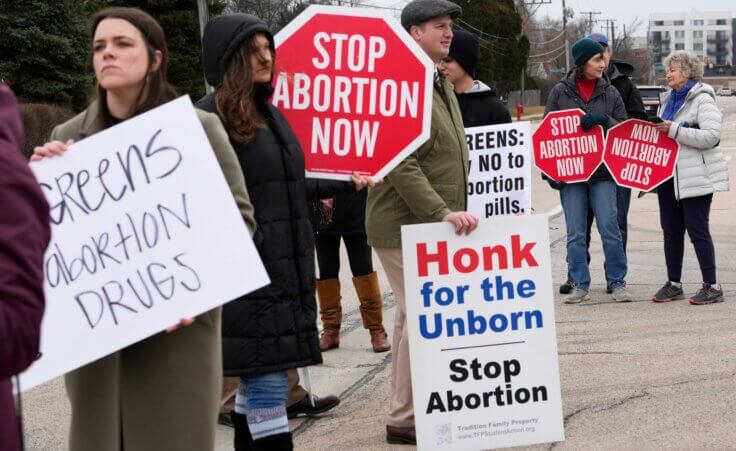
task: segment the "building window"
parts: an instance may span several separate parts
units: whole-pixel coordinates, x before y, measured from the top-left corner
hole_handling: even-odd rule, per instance
[[[692,23],[693,26],[703,26],[704,24],[704,20],[700,19],[702,20],[693,20]]]
[[[682,26],[684,25],[684,21],[682,20],[675,20],[673,25],[676,26]]]
[[[684,38],[685,32],[684,30],[677,30],[679,31],[675,31],[675,38]]]
[[[676,43],[675,46],[675,50],[684,50],[684,43]]]
[[[664,25],[664,21],[654,21],[654,26],[662,26]]]
[[[702,52],[703,48],[703,44],[701,43],[694,43],[693,46],[693,51],[700,52]]]
[[[703,37],[703,31],[701,30],[695,30],[697,31],[693,31],[693,38],[698,39],[702,39]]]
[[[716,21],[716,25],[727,25],[727,23],[726,19],[717,19]]]

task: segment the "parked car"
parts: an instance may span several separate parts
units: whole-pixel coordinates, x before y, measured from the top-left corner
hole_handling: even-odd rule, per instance
[[[666,91],[666,87],[655,85],[639,85],[637,88],[642,98],[647,115],[651,118],[656,117],[658,109],[661,103],[661,94]]]

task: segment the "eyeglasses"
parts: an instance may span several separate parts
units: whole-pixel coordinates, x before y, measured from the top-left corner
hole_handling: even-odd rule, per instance
[[[446,63],[450,63],[456,60],[453,57],[449,56],[443,58],[439,61]]]

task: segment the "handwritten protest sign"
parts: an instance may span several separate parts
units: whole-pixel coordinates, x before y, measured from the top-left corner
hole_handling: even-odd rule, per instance
[[[183,97],[74,144],[62,157],[48,158],[31,165],[51,206],[52,240],[45,257],[45,291],[47,303],[42,327],[41,356],[21,377],[21,388],[28,389],[159,332],[186,317],[193,317],[267,284],[268,278],[204,131],[188,97]]]
[[[608,133],[604,155],[604,162],[617,183],[622,186],[645,191],[651,190],[672,177],[675,167],[680,146],[678,142],[656,129],[656,125],[649,122],[637,119],[629,119],[611,128]]]
[[[525,445],[564,440],[564,435],[557,353],[547,218],[541,214],[481,220],[479,228],[468,236],[458,236],[451,225],[438,223],[402,227],[402,242],[414,409],[418,447],[423,450],[476,450]]]
[[[532,159],[530,149],[531,132],[529,122],[517,122],[512,124],[508,124],[467,128],[465,132],[469,151],[470,165],[468,181],[468,211],[482,218],[487,218],[504,215],[531,214],[531,173]]]

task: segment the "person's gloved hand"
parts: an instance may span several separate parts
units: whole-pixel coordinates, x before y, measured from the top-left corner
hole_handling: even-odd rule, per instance
[[[608,122],[608,116],[604,114],[598,113],[588,113],[583,116],[581,122],[581,126],[582,130],[586,131],[596,125],[600,125],[605,127]]]

